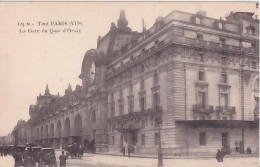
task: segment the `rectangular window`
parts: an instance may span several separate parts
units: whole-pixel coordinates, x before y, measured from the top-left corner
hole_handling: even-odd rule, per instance
[[[158,74],[156,72],[154,75],[154,86],[158,84]]]
[[[111,117],[114,117],[115,115],[115,108],[112,104],[111,109]]]
[[[144,111],[145,109],[145,97],[141,97],[140,100],[140,107],[141,111]]]
[[[204,62],[204,55],[200,53],[199,55],[200,61],[200,62]]]
[[[252,67],[253,69],[257,69],[257,62],[253,61],[252,63]]]
[[[225,65],[227,64],[227,57],[226,56],[222,56],[221,59],[221,63]]]
[[[205,75],[204,71],[199,71],[199,81],[204,81],[205,80],[205,76],[203,75]]]
[[[222,73],[221,78],[222,83],[227,83],[227,74],[226,73]]]
[[[203,146],[201,145],[206,145],[206,133],[202,132],[204,133],[200,133],[199,136],[200,145]]]
[[[199,91],[198,94],[198,105],[199,105],[203,108],[205,108],[206,104],[206,93],[201,91]]]
[[[141,137],[141,145],[145,145],[145,134],[142,134]]]
[[[128,100],[129,112],[133,112],[134,108],[134,99],[133,98],[129,98]]]
[[[154,124],[155,127],[159,127],[160,125],[160,118],[155,118],[154,121],[155,121]]]
[[[221,106],[225,106],[225,107],[229,106],[228,99],[228,94],[226,93],[221,93],[220,101],[221,100],[220,102]]]
[[[121,103],[119,105],[119,111],[120,115],[123,115],[124,111],[124,105],[125,104]]]
[[[159,136],[160,138],[159,133],[155,133],[154,137],[154,141],[155,143],[153,144],[158,145],[159,145]]]
[[[142,120],[141,124],[142,128],[145,128],[146,122],[145,120]]]
[[[112,136],[112,145],[116,144],[115,143],[114,136]]]
[[[153,96],[153,103],[154,109],[158,109],[159,105],[159,93],[154,93]]]

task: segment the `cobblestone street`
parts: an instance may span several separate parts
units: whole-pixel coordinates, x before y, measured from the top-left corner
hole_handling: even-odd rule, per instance
[[[67,167],[157,167],[157,159],[147,158],[131,158],[119,156],[100,155],[94,154],[96,155],[90,154],[84,154],[84,157],[81,159],[67,159]],[[247,167],[255,167],[259,166],[257,157],[241,157],[243,158],[235,157],[228,157],[230,158],[225,158],[223,163],[218,163],[214,158],[204,159],[164,159],[163,162],[165,167],[208,167],[210,164],[210,167]],[[14,159],[10,156],[5,157],[0,157],[0,161],[1,167],[14,167]],[[56,153],[57,158],[59,157],[59,153]],[[58,164],[59,166],[59,161]]]

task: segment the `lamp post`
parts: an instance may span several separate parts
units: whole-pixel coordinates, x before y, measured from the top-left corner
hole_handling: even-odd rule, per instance
[[[161,132],[162,120],[162,116],[160,113],[159,131],[159,140],[158,155],[158,167],[163,167],[163,157],[161,145]]]

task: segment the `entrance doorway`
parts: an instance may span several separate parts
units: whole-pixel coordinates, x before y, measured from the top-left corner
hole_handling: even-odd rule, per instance
[[[131,144],[129,145],[136,145],[137,141],[137,132],[135,131],[131,131],[123,133],[122,137],[123,136],[124,136],[123,139],[124,137],[124,141],[127,145]]]
[[[222,146],[223,150],[227,153],[230,153],[230,151],[229,138],[228,133],[222,133]]]

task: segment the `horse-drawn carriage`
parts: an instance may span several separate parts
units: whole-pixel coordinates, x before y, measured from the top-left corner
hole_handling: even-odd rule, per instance
[[[82,145],[78,145],[75,143],[71,145],[68,145],[66,150],[66,154],[67,158],[69,156],[73,159],[79,158],[80,160],[84,152],[84,148],[82,147],[80,146]]]
[[[40,163],[42,167],[46,167],[44,166],[48,165],[48,167],[57,167],[57,165],[55,153],[55,149],[53,148],[42,148],[41,151],[41,161]]]

